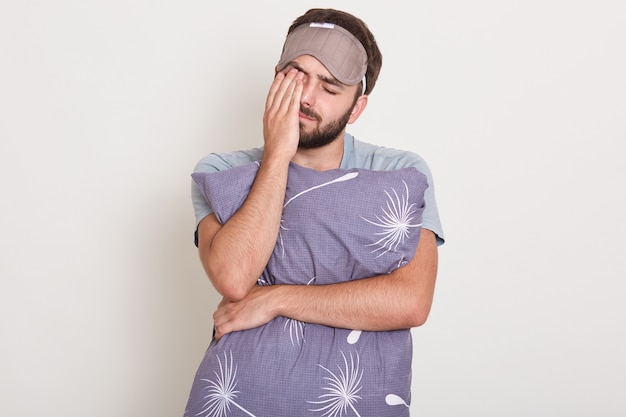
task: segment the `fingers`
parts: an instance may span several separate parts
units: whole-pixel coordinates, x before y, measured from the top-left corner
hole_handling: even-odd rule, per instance
[[[289,105],[290,108],[289,111],[294,114],[297,115],[300,109],[301,99],[303,91],[303,79],[304,75],[302,72],[298,72],[295,79],[295,82],[293,91]]]
[[[263,121],[263,131],[265,144],[264,155],[264,160],[268,161],[272,160],[287,161],[292,159],[297,150],[299,138],[299,116],[300,102],[303,90],[303,83],[304,73],[295,69],[291,69],[286,73],[277,74],[268,94]]]
[[[266,111],[280,112],[283,113],[292,108],[294,102],[299,104],[302,87],[301,81],[304,74],[293,68],[286,73],[279,72],[276,76],[270,88],[266,102]]]
[[[214,327],[215,331],[214,337],[218,340],[223,336],[234,331],[239,330],[238,326],[242,325],[238,324],[240,319],[237,312],[241,310],[242,306],[236,302],[232,302],[224,298],[219,304],[217,309],[213,314]]]
[[[275,77],[273,82],[270,88],[266,101],[266,110],[272,107],[272,106],[276,92],[282,83],[285,77],[285,73],[279,72]]]
[[[214,327],[214,337],[218,340],[224,335],[230,332],[227,328],[227,324],[229,321],[227,314],[224,310],[224,306],[228,301],[224,299],[219,305],[217,310],[213,313]]]

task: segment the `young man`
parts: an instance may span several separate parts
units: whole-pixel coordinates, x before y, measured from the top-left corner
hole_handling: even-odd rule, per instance
[[[364,111],[380,70],[382,58],[374,37],[363,21],[347,13],[331,9],[312,9],[294,21],[289,31],[266,102],[263,123],[264,147],[205,157],[196,166],[196,172],[217,172],[256,161],[260,164],[248,194],[239,210],[222,225],[197,185],[193,183],[193,199],[197,220],[196,242],[202,264],[213,285],[223,298],[214,315],[214,345],[227,335],[261,327],[279,317],[337,329],[356,329],[373,332],[384,332],[421,326],[426,320],[432,303],[437,267],[437,245],[443,243],[443,235],[435,202],[432,178],[425,162],[417,154],[370,145],[356,140],[346,132],[346,125],[355,122]],[[323,285],[256,285],[266,267],[279,238],[290,164],[321,171],[355,168],[379,171],[389,171],[413,167],[426,175],[429,185],[425,193],[421,234],[415,255],[407,264],[387,274]],[[186,415],[211,415],[234,404],[235,391],[209,384],[210,394],[201,395],[200,381],[206,382],[233,361],[231,348],[230,356],[212,353],[219,360],[213,367],[198,371]],[[338,402],[335,407],[353,404],[360,398],[356,395]],[[317,407],[313,398],[304,409],[314,412],[333,408]],[[285,406],[284,413],[299,412],[297,406]],[[353,357],[342,352],[347,368]],[[280,415],[279,408],[273,408],[274,415]],[[405,392],[403,403],[410,401]]]

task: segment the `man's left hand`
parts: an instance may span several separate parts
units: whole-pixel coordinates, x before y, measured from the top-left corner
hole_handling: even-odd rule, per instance
[[[236,331],[245,330],[261,326],[267,323],[277,316],[271,308],[272,303],[269,294],[273,286],[254,286],[246,297],[238,301],[232,301],[225,299],[221,301],[213,315],[215,331],[215,338],[219,340],[223,335]]]

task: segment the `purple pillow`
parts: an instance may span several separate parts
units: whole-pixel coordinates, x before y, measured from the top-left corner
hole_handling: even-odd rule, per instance
[[[318,417],[341,416],[348,406],[354,411],[345,415],[408,417],[411,397],[412,337],[409,329],[379,332],[329,327],[278,316],[262,326],[230,333],[210,344],[196,374],[184,416],[225,416],[225,410],[232,410],[234,415],[290,417],[295,415]],[[267,266],[258,281],[259,285],[286,284],[320,285],[386,274],[410,261],[415,253],[420,234],[424,204],[423,195],[428,184],[425,175],[413,168],[390,171],[373,171],[362,169],[339,169],[321,172],[291,164],[278,239]],[[260,165],[252,163],[224,171],[212,173],[195,172],[192,176],[213,208],[218,220],[224,224],[244,203]]]

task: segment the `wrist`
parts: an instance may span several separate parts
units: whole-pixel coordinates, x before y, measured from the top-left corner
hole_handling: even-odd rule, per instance
[[[262,156],[261,165],[265,164],[267,167],[268,165],[275,166],[288,166],[290,161],[294,158],[291,152],[288,152],[283,149],[279,149],[271,150],[266,147],[264,151]]]
[[[279,284],[270,286],[272,297],[270,298],[271,302],[270,309],[275,317],[279,316],[288,317],[287,298],[285,290],[287,286]]]

